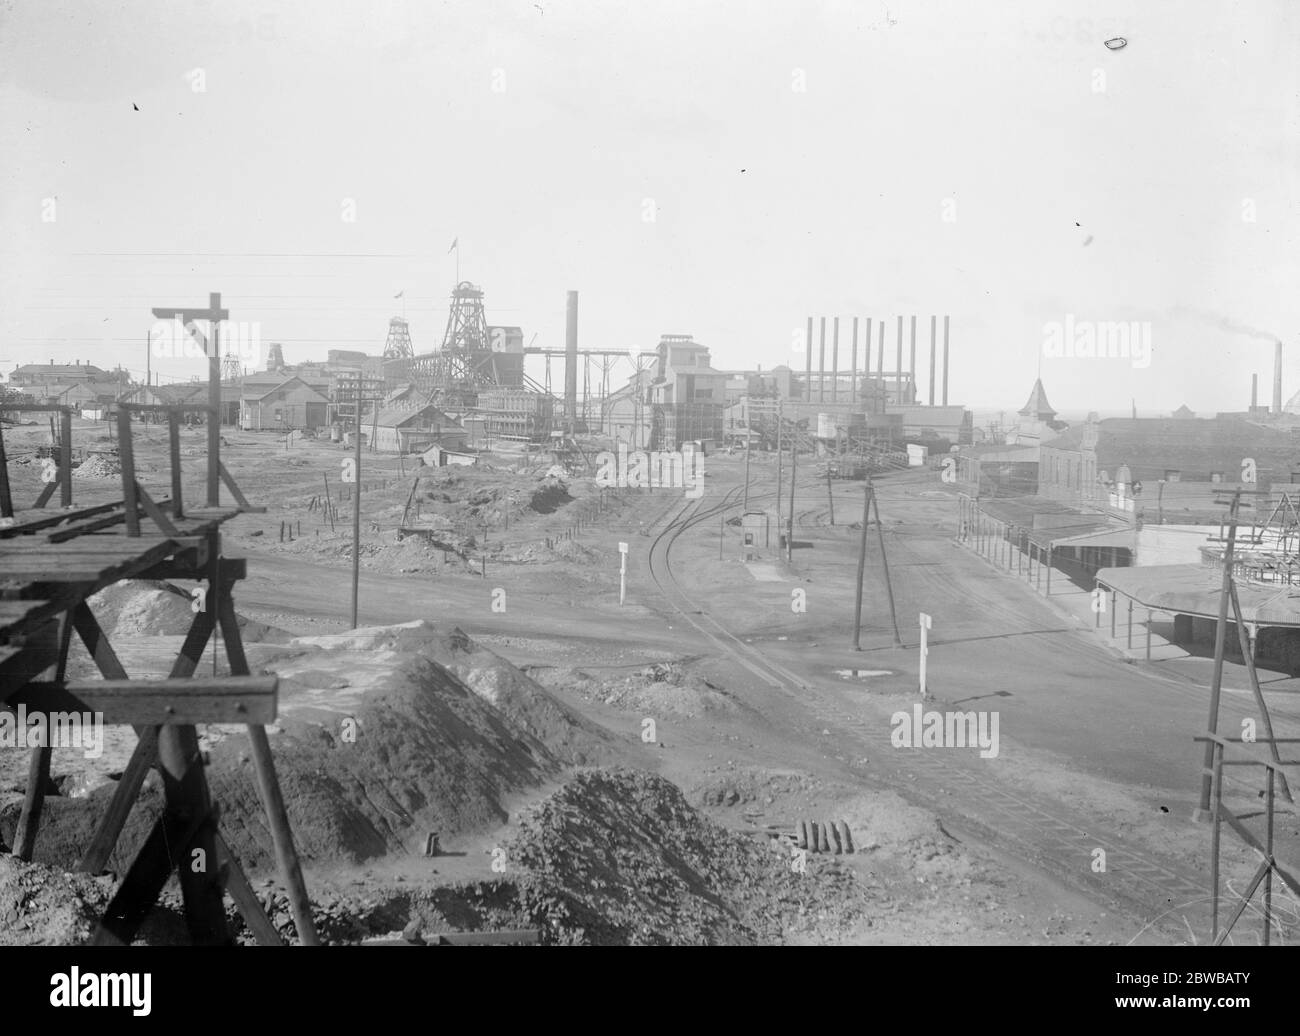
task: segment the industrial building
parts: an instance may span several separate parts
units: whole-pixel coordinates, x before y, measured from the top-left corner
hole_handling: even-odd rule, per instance
[[[463,447],[466,440],[466,432],[459,422],[431,404],[416,407],[398,406],[381,408],[372,420],[373,438],[372,447],[379,452],[402,453],[423,452],[435,444],[454,449]]]
[[[269,387],[263,381],[252,381],[244,387],[240,402],[240,427],[245,430],[262,431],[312,430],[324,427],[329,423],[330,400],[326,395],[296,375]]]
[[[1210,418],[1107,419],[1073,428],[1040,447],[1039,493],[1050,499],[1132,513],[1156,523],[1196,516],[1212,519],[1222,510],[1213,503],[1218,492],[1232,484],[1259,491],[1300,480],[1300,445],[1290,433],[1233,416]],[[1244,477],[1253,474],[1255,481],[1243,483]]]
[[[118,382],[121,378],[92,364],[81,364],[79,360],[71,364],[57,364],[52,361],[47,364],[27,364],[16,367],[9,375],[8,382],[11,387],[27,390],[32,396],[42,396],[55,386],[63,387],[89,382]]]

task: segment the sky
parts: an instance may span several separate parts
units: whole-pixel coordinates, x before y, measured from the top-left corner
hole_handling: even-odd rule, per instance
[[[417,352],[439,345],[456,276],[483,286],[489,322],[521,325],[526,343],[562,348],[566,291],[577,290],[582,348],[651,349],[663,333],[692,333],[722,369],[804,365],[802,330],[812,316],[840,322],[844,358],[854,317],[887,321],[887,367],[892,367],[897,316],[918,316],[920,383],[927,386],[930,315],[950,317],[950,400],[978,409],[1020,408],[1040,371],[1051,402],[1061,411],[1244,410],[1257,372],[1262,403],[1271,398],[1274,341],[1286,346],[1285,398],[1300,390],[1300,60],[1300,7],[1291,0],[1145,0],[1129,3],[993,0],[703,0],[646,2],[317,0],[268,4],[247,0],[0,0],[0,372],[30,361],[118,363],[142,377],[155,306],[201,306],[218,290],[233,319],[282,344],[287,362],[323,358],[330,347],[382,351],[390,317],[405,314]],[[1152,343],[1146,359],[1051,354],[1052,329],[1125,321]],[[201,359],[153,359],[163,380],[199,375]]]

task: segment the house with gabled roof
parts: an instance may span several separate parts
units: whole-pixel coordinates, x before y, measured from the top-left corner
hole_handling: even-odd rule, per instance
[[[328,423],[329,400],[326,395],[296,376],[282,377],[276,385],[267,385],[265,381],[249,379],[244,385],[240,400],[240,427],[246,430],[263,431],[311,430],[325,427]]]

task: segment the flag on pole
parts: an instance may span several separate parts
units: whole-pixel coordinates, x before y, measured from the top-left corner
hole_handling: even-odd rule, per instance
[[[448,251],[448,255],[449,254],[457,249],[458,245],[458,237],[453,240],[453,241]]]

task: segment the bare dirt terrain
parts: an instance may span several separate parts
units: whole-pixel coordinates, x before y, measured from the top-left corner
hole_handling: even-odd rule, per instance
[[[903,648],[896,648],[874,527],[868,544],[862,651],[851,648],[862,482],[827,482],[801,457],[792,566],[772,547],[750,564],[739,560],[743,457],[710,456],[701,501],[672,490],[606,490],[518,454],[499,454],[474,469],[416,469],[394,457],[364,455],[359,625],[350,631],[351,497],[339,499],[342,446],[226,429],[223,458],[250,500],[269,507],[225,526],[225,555],[250,559],[235,599],[252,670],[280,677],[280,718],[271,740],[320,927],[327,941],[352,942],[405,929],[444,932],[536,927],[546,942],[986,944],[1194,943],[1208,939],[1209,827],[1192,822],[1208,698],[1203,658],[1133,665],[1069,608],[1069,595],[1048,599],[953,542],[953,502],[933,472],[904,472],[877,481]],[[130,729],[114,728],[97,760],[59,749],[35,864],[0,861],[0,938],[16,942],[79,941],[113,887],[106,878],[66,878],[135,742]],[[293,934],[238,727],[202,730],[222,828],[284,933]],[[189,586],[138,585],[106,592],[95,609],[132,676],[164,676],[189,622]],[[932,614],[928,707],[997,709],[1001,750],[894,748],[890,717],[917,702],[918,612]],[[11,839],[27,757],[0,752],[0,841]],[[791,836],[812,822],[848,826],[854,852],[801,853]],[[118,495],[111,453],[73,477],[78,505]],[[1266,694],[1282,737],[1297,733],[1297,683],[1272,673]],[[25,463],[22,428],[5,434],[19,501],[39,493],[39,464]],[[110,868],[120,875],[158,807],[157,788],[143,796]],[[749,505],[773,508],[775,461],[754,455]],[[140,448],[139,479],[165,496],[160,434]],[[174,890],[143,936],[158,943],[182,938]],[[1254,861],[1227,839],[1225,879],[1239,890]],[[1280,856],[1300,845],[1295,814],[1280,814]],[[75,442],[108,448],[105,425],[81,424]],[[619,606],[619,541],[629,543],[626,602]],[[1300,920],[1297,904],[1274,892],[1287,928]],[[1224,725],[1250,703],[1229,693]],[[81,652],[72,672],[92,671]]]

